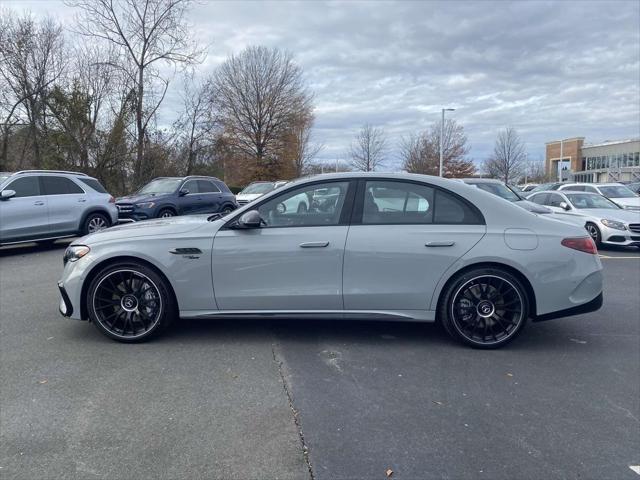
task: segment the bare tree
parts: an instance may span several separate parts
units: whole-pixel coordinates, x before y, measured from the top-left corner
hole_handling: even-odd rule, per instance
[[[383,128],[374,127],[369,124],[365,124],[355,137],[351,145],[350,150],[351,164],[354,169],[360,171],[373,171],[382,165],[386,151],[386,138]]]
[[[230,56],[219,68],[214,75],[215,93],[215,104],[223,122],[226,140],[229,146],[239,154],[251,160],[257,170],[266,177],[278,176],[280,165],[279,158],[283,144],[283,139],[291,129],[292,125],[311,112],[312,97],[304,85],[301,68],[294,63],[291,54],[278,49],[252,45],[239,54]]]
[[[48,89],[60,76],[64,70],[65,62],[64,45],[62,28],[48,17],[37,23],[30,14],[17,18],[9,12],[3,12],[0,22],[0,73],[3,85],[2,106],[3,121],[2,150],[0,157],[0,168],[7,164],[7,151],[10,128],[17,123],[27,124],[33,152],[33,166],[40,168],[42,161],[42,151],[40,139],[40,130],[46,128],[45,105],[43,99]]]
[[[180,117],[174,124],[173,130],[176,131],[179,154],[182,160],[182,169],[185,175],[193,174],[197,164],[203,162],[203,154],[210,152],[213,145],[216,141],[217,122],[213,112],[212,101],[212,90],[210,81],[197,81],[192,74],[187,74],[184,79],[184,91],[182,96],[183,104],[183,111]]]
[[[418,134],[414,134],[401,140],[400,150],[404,168],[407,172],[434,175],[439,175],[439,149],[441,130],[441,123],[433,123],[427,131]],[[450,178],[466,177],[475,174],[475,164],[466,158],[468,152],[467,139],[463,127],[453,120],[447,119],[444,125],[443,144],[443,156],[444,176]]]
[[[159,65],[162,63],[174,66],[197,63],[201,54],[196,44],[191,41],[190,30],[185,18],[191,0],[123,0],[116,2],[112,0],[68,0],[69,4],[80,9],[77,24],[78,31],[85,36],[100,39],[119,48],[119,57],[111,66],[124,72],[135,96],[134,101],[136,133],[136,159],[134,167],[134,185],[140,184],[145,176],[144,156],[145,142],[148,127],[165,96],[170,80],[161,75]]]
[[[498,178],[507,183],[514,181],[523,174],[526,167],[526,155],[524,145],[515,129],[511,127],[509,127],[499,133],[495,143],[493,155],[485,161],[484,166],[486,173],[495,178]]]
[[[287,141],[292,151],[294,173],[295,177],[299,177],[308,173],[313,160],[324,147],[322,143],[316,143],[312,142],[312,129],[314,118],[312,112],[302,112],[294,121],[290,129],[290,133],[287,137]]]

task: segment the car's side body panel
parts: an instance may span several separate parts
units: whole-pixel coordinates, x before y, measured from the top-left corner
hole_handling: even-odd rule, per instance
[[[487,228],[483,225],[352,225],[349,231],[345,252],[343,281],[344,287],[344,305],[346,310],[377,309],[399,309],[422,310],[429,309],[429,301],[439,279],[453,262],[462,256],[482,238]]]
[[[344,248],[348,225],[331,226],[272,228],[240,230],[228,229],[219,231],[215,237],[212,268],[217,302],[221,310],[297,310],[342,309],[342,267]]]

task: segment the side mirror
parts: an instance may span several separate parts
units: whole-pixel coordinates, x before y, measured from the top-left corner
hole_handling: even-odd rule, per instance
[[[8,189],[1,192],[0,193],[0,200],[7,200],[15,196],[16,192],[14,190],[10,190]]]
[[[179,192],[179,196],[184,196],[190,193],[188,189],[181,189]]]
[[[264,223],[264,221],[257,210],[251,210],[246,212],[239,218],[238,222],[239,228],[258,228]]]
[[[563,201],[562,203],[561,201],[559,205],[563,210],[567,211],[571,210],[571,208],[567,203]]]

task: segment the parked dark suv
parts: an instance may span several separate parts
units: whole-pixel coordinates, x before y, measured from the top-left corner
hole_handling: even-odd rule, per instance
[[[155,178],[131,196],[121,197],[116,200],[120,220],[138,221],[153,218],[170,217],[178,215],[216,213],[227,213],[237,208],[235,198],[224,182],[214,177],[196,176],[186,177],[163,177]]]

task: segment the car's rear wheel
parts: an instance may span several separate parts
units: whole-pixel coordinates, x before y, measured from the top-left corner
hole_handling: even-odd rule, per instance
[[[168,218],[176,216],[176,213],[172,209],[166,208],[160,211],[158,215],[159,218]]]
[[[85,235],[99,231],[109,227],[110,223],[106,215],[99,213],[92,213],[87,216],[83,225],[83,234]]]
[[[600,248],[601,246],[601,240],[602,240],[600,231],[598,227],[593,223],[588,222],[585,226],[585,228],[595,243],[596,247]]]
[[[468,271],[455,278],[446,289],[439,306],[438,317],[449,334],[458,340],[473,347],[487,349],[501,347],[514,339],[526,325],[529,311],[529,301],[526,291],[519,280],[512,274],[499,268],[481,268]]]
[[[226,215],[230,213],[234,210],[234,208],[228,205],[224,207],[221,213],[224,215]]]
[[[164,279],[152,269],[140,264],[127,262],[109,266],[97,274],[92,280],[87,293],[87,310],[92,321],[100,332],[113,339],[123,342],[135,342],[144,340],[162,331],[177,314],[177,305],[170,287]]]

